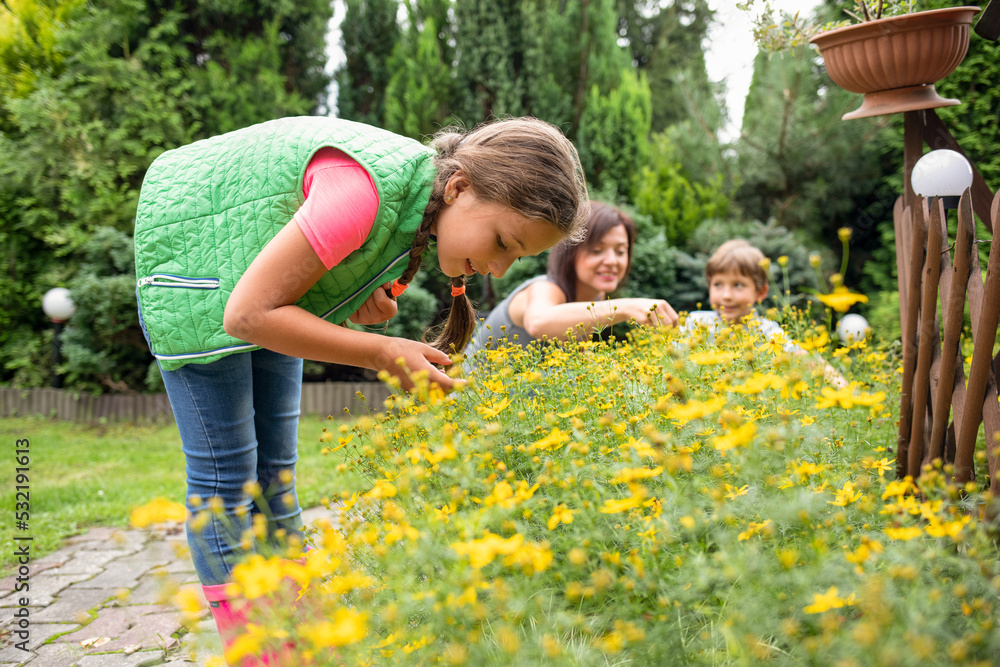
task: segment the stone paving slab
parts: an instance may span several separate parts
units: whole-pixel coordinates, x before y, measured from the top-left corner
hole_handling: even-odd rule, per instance
[[[32,622],[64,622],[87,623],[91,621],[91,616],[89,612],[103,603],[115,594],[107,589],[83,588],[70,588],[61,592],[52,604],[40,610],[32,616]]]
[[[98,574],[104,570],[104,566],[110,561],[129,554],[124,550],[81,549],[76,552],[67,560],[51,570],[52,574],[78,574],[82,573],[92,575]]]
[[[162,654],[158,652],[137,652],[129,655],[118,653],[85,656],[78,663],[78,667],[144,667],[162,664]]]
[[[76,583],[75,588],[103,588],[130,589],[138,585],[138,581],[141,576],[156,566],[156,561],[132,561],[128,562],[112,561],[107,569],[92,578]]]
[[[29,587],[27,591],[17,592],[0,600],[0,607],[14,607],[21,606],[19,601],[23,596],[29,600],[28,607],[36,607],[49,605],[54,601],[57,594],[64,589],[91,576],[87,574],[57,575],[52,575],[45,573],[38,575],[32,573],[28,582]]]
[[[37,624],[30,625],[29,636],[26,641],[28,650],[32,651],[54,637],[73,631],[80,627],[79,624],[57,624],[53,623]],[[0,662],[12,661],[21,661],[25,652],[13,645],[22,642],[20,637],[15,634],[5,638],[4,646],[0,651]]]

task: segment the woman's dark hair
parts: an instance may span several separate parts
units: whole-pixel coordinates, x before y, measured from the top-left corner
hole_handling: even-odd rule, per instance
[[[580,251],[594,246],[612,229],[620,225],[624,226],[628,239],[627,254],[628,258],[625,273],[618,287],[625,282],[631,267],[636,228],[632,218],[616,207],[600,202],[592,201],[590,205],[590,216],[586,224],[586,232],[582,241],[574,242],[567,240],[556,245],[550,252],[547,267],[547,275],[565,294],[568,302],[576,301],[576,291],[577,277],[575,269],[575,258]]]
[[[436,172],[429,201],[410,252],[410,261],[399,282],[407,285],[420,267],[422,255],[429,241],[430,229],[443,205],[444,189],[451,176],[461,170],[479,200],[508,208],[531,220],[544,221],[559,230],[565,238],[577,238],[587,218],[589,199],[583,171],[576,149],[558,128],[544,121],[529,117],[500,119],[485,123],[466,133],[457,128],[447,128],[437,133],[430,144],[437,152],[434,161]],[[475,311],[469,298],[463,293],[455,297],[443,330],[428,344],[447,353],[464,349],[476,326]],[[452,287],[461,288],[465,283],[465,275],[452,278]]]

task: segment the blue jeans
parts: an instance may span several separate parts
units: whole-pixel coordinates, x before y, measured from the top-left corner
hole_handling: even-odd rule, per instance
[[[262,349],[230,355],[209,364],[190,363],[174,371],[161,371],[180,435],[186,460],[188,521],[187,538],[198,577],[205,586],[230,582],[232,568],[246,552],[240,545],[250,529],[255,515],[265,515],[269,542],[282,533],[301,536],[301,513],[294,485],[303,360]],[[221,500],[224,513],[205,512],[205,507],[214,496]],[[255,500],[245,489],[246,482],[257,482],[264,494]]]

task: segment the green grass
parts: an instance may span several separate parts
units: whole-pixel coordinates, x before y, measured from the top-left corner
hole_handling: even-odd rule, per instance
[[[7,464],[0,469],[0,488],[5,489],[7,514],[0,523],[0,541],[4,546],[0,562],[0,577],[9,572],[13,564],[13,535],[33,536],[32,554],[34,560],[59,548],[66,539],[96,525],[126,527],[131,509],[159,496],[183,503],[185,487],[185,465],[179,436],[175,424],[161,425],[114,424],[103,426],[92,426],[39,418],[0,418],[0,435],[7,448]],[[337,493],[347,473],[335,470],[342,458],[322,455],[319,439],[323,427],[333,422],[309,414],[301,419],[299,430],[298,494],[303,508],[318,505],[324,497]],[[29,531],[15,531],[15,441],[22,438],[30,439],[30,510]]]

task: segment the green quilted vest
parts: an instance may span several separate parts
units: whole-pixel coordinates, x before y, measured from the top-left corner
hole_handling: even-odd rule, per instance
[[[368,171],[378,191],[379,206],[375,224],[363,245],[328,272],[296,304],[336,324],[345,321],[378,286],[401,276],[407,264],[409,251],[429,199],[434,173],[433,150],[413,140],[355,122],[323,117],[301,117],[273,120],[165,152],[152,163],[143,182],[136,218],[135,239],[137,290],[140,314],[154,356],[164,370],[174,370],[188,363],[208,363],[233,353],[259,347],[225,334],[222,323],[225,305],[236,283],[259,251],[291,218],[304,201],[302,190],[305,169],[313,154],[322,147],[333,146],[352,156]]]

